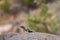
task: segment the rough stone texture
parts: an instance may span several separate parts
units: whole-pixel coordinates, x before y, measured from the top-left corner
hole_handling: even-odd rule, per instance
[[[4,38],[1,34],[0,36],[0,40],[4,40]]]
[[[35,33],[31,33],[23,34],[19,35],[21,34],[14,35],[6,40],[60,40],[60,36],[51,34],[44,33],[40,33],[36,32]]]

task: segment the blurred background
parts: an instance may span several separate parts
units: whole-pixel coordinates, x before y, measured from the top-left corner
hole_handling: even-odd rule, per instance
[[[36,32],[50,33],[55,34],[60,34],[60,0],[0,0],[0,25],[5,25],[6,23],[7,25],[10,24],[15,25],[13,24],[18,25],[16,23],[18,22],[20,26],[24,26],[24,27],[33,31]],[[9,27],[8,25],[7,30]],[[4,27],[6,26],[3,26],[3,28]],[[16,25],[16,27],[17,27],[17,26]],[[1,26],[0,26],[0,27],[1,27]]]

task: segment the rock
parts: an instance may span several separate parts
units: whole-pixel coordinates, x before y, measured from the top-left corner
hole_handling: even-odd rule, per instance
[[[15,35],[7,39],[8,40],[60,40],[60,36],[56,35],[49,34],[45,33],[39,33],[35,32],[37,33],[31,33],[23,34],[19,35],[21,34]]]
[[[0,40],[5,40],[3,36],[1,34],[0,36]]]

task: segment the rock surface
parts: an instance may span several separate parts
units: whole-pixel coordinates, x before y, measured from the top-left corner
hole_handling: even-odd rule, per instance
[[[60,36],[51,34],[44,33],[40,33],[37,32],[33,33],[21,34],[14,35],[8,38],[7,40],[60,40]]]

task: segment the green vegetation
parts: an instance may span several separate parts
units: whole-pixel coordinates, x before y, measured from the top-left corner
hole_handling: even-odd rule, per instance
[[[40,7],[41,12],[39,14],[41,15],[38,16],[34,15],[30,16],[27,18],[27,22],[29,27],[30,28],[35,31],[40,32],[41,32],[54,33],[56,32],[57,28],[59,28],[57,25],[57,21],[55,17],[55,19],[51,19],[53,15],[54,17],[54,14],[50,13],[48,13],[48,6],[46,4],[42,4]],[[38,9],[39,9],[39,8],[38,7]]]
[[[44,0],[19,0],[20,3],[24,3],[27,7],[33,6],[35,2],[38,6],[42,5],[40,4],[44,2]]]
[[[7,12],[9,9],[10,5],[8,1],[9,0],[4,0],[6,1],[2,4],[0,4],[0,9],[1,9],[5,12]]]
[[[34,0],[18,0],[21,2],[27,5],[28,7],[28,5],[32,5]]]

